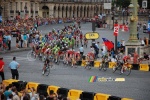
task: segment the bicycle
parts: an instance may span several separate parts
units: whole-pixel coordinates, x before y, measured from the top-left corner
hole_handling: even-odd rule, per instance
[[[122,74],[125,73],[127,77],[128,76],[129,76],[131,72],[132,65],[128,63],[123,65],[124,66],[126,66],[122,68],[120,74]],[[123,72],[124,73],[122,73],[122,72]]]
[[[84,63],[85,67],[86,70],[86,67],[89,71],[93,66],[92,62],[94,61],[85,61],[85,65]]]
[[[117,64],[116,64],[113,66],[113,73],[115,73],[116,71],[119,70],[121,76],[121,74],[125,73],[126,74],[126,76],[129,76],[131,72],[132,65],[131,64],[123,64],[123,63],[121,63],[120,61],[117,61]],[[122,69],[123,66],[126,66]],[[122,71],[123,70],[123,71]],[[122,72],[123,72],[123,73]]]
[[[106,71],[109,65],[109,62],[102,62],[102,65],[100,66],[99,67],[100,72],[103,68],[103,71]]]
[[[48,76],[50,72],[50,66],[49,68],[48,64],[42,72],[42,74]]]
[[[102,63],[100,67],[99,65],[99,67],[100,72],[103,68],[103,71],[106,71],[109,65],[109,62],[107,58],[102,58]]]
[[[121,71],[121,69],[123,65],[120,61],[117,61],[116,64],[113,65],[112,70],[113,68],[113,73],[115,73],[118,69],[120,73]]]
[[[42,74],[48,76],[50,73],[50,68],[54,67],[53,66],[52,60],[51,62],[50,60],[49,64],[44,64],[47,66],[43,69],[45,70],[42,70]],[[51,58],[50,58],[51,60],[53,59]]]

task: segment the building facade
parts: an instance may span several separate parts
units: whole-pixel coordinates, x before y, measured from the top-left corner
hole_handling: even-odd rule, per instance
[[[22,18],[26,16],[31,17],[31,16],[34,17],[38,16],[46,18],[64,18],[81,17],[93,17],[94,14],[106,13],[105,14],[109,13],[110,10],[105,10],[104,7],[104,3],[109,3],[113,0],[2,0],[1,3],[2,6],[3,4],[3,12],[2,14],[4,19],[7,19],[14,18],[19,15],[22,17]]]

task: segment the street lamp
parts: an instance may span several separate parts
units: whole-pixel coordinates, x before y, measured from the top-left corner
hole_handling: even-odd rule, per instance
[[[118,39],[117,38],[118,36],[117,35],[119,34],[115,35],[115,51],[117,55],[117,45]],[[118,19],[118,16],[120,16],[116,13],[114,14],[115,24],[118,24],[118,20],[117,22]]]

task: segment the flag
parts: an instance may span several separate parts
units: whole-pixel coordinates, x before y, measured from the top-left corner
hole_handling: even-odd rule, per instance
[[[113,48],[114,48],[114,46],[113,42],[112,42],[105,38],[102,38],[103,41],[105,45],[109,51]]]

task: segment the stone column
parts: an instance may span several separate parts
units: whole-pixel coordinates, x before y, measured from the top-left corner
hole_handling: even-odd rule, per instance
[[[31,5],[30,2],[27,2],[27,9],[28,13],[27,13],[29,18],[30,16],[31,18],[31,9],[30,11],[31,7],[30,9]]]
[[[12,2],[12,10],[14,11],[13,16],[15,18],[17,16],[15,8],[15,2]],[[9,12],[9,17],[11,16]],[[9,11],[11,10],[9,7]]]
[[[131,4],[129,6],[131,10],[132,8],[132,15],[130,17],[130,23],[129,28],[130,26],[129,30],[130,28],[130,33],[129,40],[125,43],[126,49],[125,47],[126,50],[125,51],[126,55],[131,54],[133,54],[136,50],[137,52],[140,56],[140,50],[141,52],[140,47],[141,44],[137,37],[137,26],[138,18],[137,14],[138,8],[138,4],[137,0],[131,0]]]

